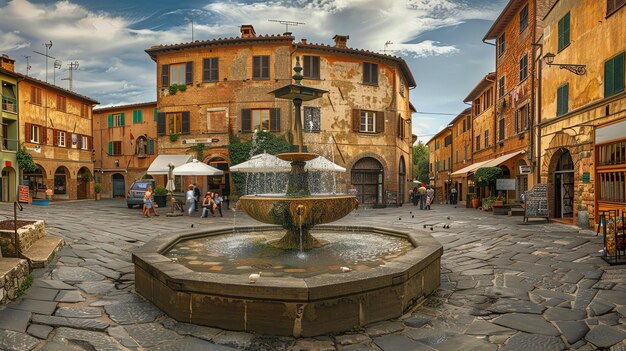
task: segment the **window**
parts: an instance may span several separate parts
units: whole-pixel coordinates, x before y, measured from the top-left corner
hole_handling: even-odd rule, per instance
[[[175,64],[169,65],[170,69],[170,78],[169,84],[172,85],[176,84],[177,85],[185,85],[186,69],[186,63],[178,63],[180,64]]]
[[[373,63],[364,62],[363,65],[363,82],[364,84],[368,84],[377,85],[378,83],[378,65]]]
[[[399,77],[399,89],[400,95],[404,97],[405,88],[404,84],[404,80],[401,74]]]
[[[519,65],[519,81],[521,82],[525,80],[527,78],[528,74],[528,54],[526,53],[521,59]]]
[[[505,51],[505,34],[502,34],[498,39],[498,51],[499,55],[502,55]]]
[[[108,124],[109,128],[113,127],[117,127],[124,126],[124,113],[117,113],[115,114],[109,114],[108,117]]]
[[[499,91],[499,97],[503,97],[505,93],[505,87],[504,89],[505,81],[505,77],[503,76],[504,77],[500,77],[498,85]]]
[[[478,115],[480,114],[482,110],[481,109],[481,103],[480,98],[478,98],[474,100],[474,102],[475,114]]]
[[[66,147],[66,133],[63,131],[58,131],[58,141],[57,145],[61,147]]]
[[[314,79],[320,79],[320,56],[303,56],[303,61],[304,65],[303,74],[305,78]]]
[[[31,125],[30,136],[30,142],[35,143],[39,143],[40,141],[39,136],[40,138],[40,127],[37,125]]]
[[[444,137],[444,147],[447,147],[452,144],[452,135],[447,135],[449,136]]]
[[[467,130],[469,131],[471,128],[471,116],[468,116],[467,119]]]
[[[515,134],[517,134],[523,132],[529,128],[529,105],[526,105],[515,111],[515,119],[514,128]]]
[[[376,112],[368,111],[361,111],[360,114],[360,132],[369,132],[374,133],[376,130],[375,126],[376,116]]]
[[[444,158],[443,163],[443,170],[447,169],[446,168],[446,161]]]
[[[620,8],[626,4],[626,0],[607,0],[607,16],[618,10]]]
[[[261,131],[261,130],[268,131],[280,131],[280,108],[270,108],[266,109],[241,109],[241,132],[252,132],[256,130]]]
[[[215,58],[207,58],[203,59],[203,82],[219,81],[219,60],[216,56]]]
[[[57,102],[56,109],[59,111],[66,112],[66,97],[59,95],[57,95]]]
[[[558,51],[560,51],[567,47],[570,43],[570,13],[568,12],[564,17],[559,20],[558,25]]]
[[[31,89],[31,95],[30,102],[33,104],[42,105],[42,91],[40,88],[32,86]]]
[[[81,104],[81,112],[80,116],[84,118],[88,118],[89,116],[89,114],[90,106],[86,104]]]
[[[462,125],[462,131],[465,132],[466,132],[467,128],[467,123],[466,119],[464,119]]]
[[[520,32],[523,32],[528,26],[528,5],[526,5],[520,12],[519,16],[520,18]]]
[[[490,131],[486,130],[484,132],[484,143],[485,147],[488,147],[489,145],[489,132]]]
[[[178,134],[182,133],[182,113],[167,113],[166,116],[167,134]]]
[[[266,56],[253,56],[253,79],[258,80],[263,80],[270,79],[270,56],[268,55]]]
[[[502,117],[499,121],[499,141],[503,141],[505,138],[505,119],[503,118]]]
[[[464,161],[468,159],[468,147],[466,144],[464,147],[464,157],[463,159]]]
[[[88,141],[88,137],[83,135],[81,137],[81,149],[86,150],[88,149],[89,145]]]
[[[262,109],[260,110],[253,110],[253,129],[256,130],[261,131],[261,130],[265,131],[269,130],[270,122],[270,121],[269,117],[270,113],[269,109]]]
[[[133,122],[134,124],[138,124],[142,123],[142,110],[133,110]]]
[[[598,166],[608,166],[615,165],[626,164],[626,141],[619,141],[608,144],[603,145],[597,148],[597,152]]]
[[[121,141],[110,141],[108,145],[109,150],[108,154],[111,156],[116,155],[122,155],[122,145]]]
[[[320,108],[316,107],[304,106],[304,123],[303,130],[309,132],[319,132],[321,127]]]
[[[605,98],[612,96],[620,92],[624,91],[624,68],[625,63],[624,60],[626,54],[622,53],[609,60],[605,64],[605,71],[604,94]]]
[[[455,150],[455,163],[458,163],[459,161],[459,157],[458,157],[459,155],[458,150]]]
[[[440,141],[438,140],[436,141],[435,142],[435,150],[438,150],[440,147]]]
[[[567,113],[568,111],[568,89],[569,87],[567,83],[558,88],[557,91],[557,116],[560,116]]]
[[[490,88],[484,93],[485,104],[484,102],[484,108],[486,109],[492,106],[493,102],[493,90],[494,89]]]
[[[476,151],[480,150],[480,136],[476,136]]]

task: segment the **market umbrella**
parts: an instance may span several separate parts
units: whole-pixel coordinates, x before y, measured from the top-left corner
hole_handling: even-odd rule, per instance
[[[208,165],[193,158],[192,162],[179,166],[173,169],[173,175],[182,176],[217,176],[222,175],[225,173],[218,169]]]
[[[264,153],[251,157],[250,160],[241,163],[231,167],[228,169],[232,172],[258,173],[271,172],[289,172],[291,169],[290,162],[282,160],[275,156],[264,152]]]
[[[166,188],[171,194],[175,189],[175,185],[173,171],[175,167],[176,166],[172,163],[169,163],[168,166],[167,183]]]
[[[346,169],[321,156],[319,156],[312,160],[307,161],[304,169],[307,171],[320,171],[341,172],[346,172]]]

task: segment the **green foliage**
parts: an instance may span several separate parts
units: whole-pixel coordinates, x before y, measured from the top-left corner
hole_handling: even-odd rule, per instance
[[[503,173],[502,169],[498,167],[482,167],[477,169],[474,176],[476,183],[480,186],[489,186],[495,183],[496,179],[502,178]]]
[[[182,85],[178,85],[178,91],[182,92],[186,91],[187,87],[187,85],[181,84]]]
[[[166,188],[162,186],[158,186],[154,189],[153,194],[156,195],[166,195],[168,192]]]
[[[16,296],[18,297],[24,295],[30,286],[32,285],[34,278],[31,272],[22,283],[19,288],[16,292]]]
[[[88,171],[84,171],[81,175],[81,177],[84,181],[88,182],[94,179],[92,177],[91,175]]]
[[[94,192],[97,193],[101,193],[102,189],[102,185],[98,183],[99,184],[95,184],[94,188]]]
[[[177,84],[173,84],[169,86],[169,94],[171,95],[175,95],[178,90],[178,86]]]
[[[199,143],[189,148],[192,150],[196,152],[196,159],[202,161],[204,158],[204,152],[206,148],[205,144],[201,143]]]
[[[417,144],[413,145],[412,151],[413,161],[413,174],[414,178],[423,182],[428,182],[429,164],[429,151],[427,147],[420,140]]]
[[[179,139],[180,135],[177,133],[173,133],[168,136],[170,136],[170,140],[171,142],[175,142]]]
[[[231,165],[237,165],[250,159],[250,157],[264,152],[274,155],[290,151],[289,150],[289,143],[284,136],[277,136],[270,132],[257,132],[257,143],[253,151],[252,140],[242,140],[235,136],[230,136],[229,151]],[[230,173],[238,193],[245,191],[245,184],[246,178],[245,174],[238,172]]]
[[[29,154],[24,146],[17,149],[16,157],[19,169],[26,172],[32,172],[37,170],[38,168],[33,159],[31,154]]]

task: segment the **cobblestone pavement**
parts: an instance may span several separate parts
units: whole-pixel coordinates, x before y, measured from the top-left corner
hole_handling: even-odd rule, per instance
[[[213,223],[245,225],[255,222],[239,212],[225,211],[225,218],[142,218],[138,209],[128,210],[122,200],[105,200],[54,204],[47,207],[28,206],[19,216],[26,219],[44,218],[49,233],[63,236],[68,244],[49,268],[36,270],[34,283],[24,296],[0,311],[0,349],[13,350],[252,350],[376,350],[393,351],[416,350],[562,350],[566,349],[626,351],[626,267],[610,267],[600,259],[601,238],[565,225],[541,223],[520,226],[520,217],[496,216],[476,210],[440,205],[429,211],[420,211],[412,206],[383,209],[358,209],[340,223],[426,230],[444,245],[440,289],[412,312],[397,320],[381,322],[350,333],[303,339],[257,335],[198,326],[175,322],[133,291],[134,274],[131,259],[132,250],[161,233],[191,227],[209,226]],[[12,216],[12,208],[3,203],[0,207],[0,217]],[[432,231],[423,224],[435,224]]]

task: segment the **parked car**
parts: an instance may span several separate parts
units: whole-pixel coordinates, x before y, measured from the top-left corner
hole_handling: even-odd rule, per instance
[[[128,208],[133,208],[133,206],[138,205],[143,206],[143,198],[147,187],[151,186],[153,190],[155,187],[155,180],[150,180],[145,179],[139,180],[134,182],[127,193],[127,198],[126,196],[127,204]]]

